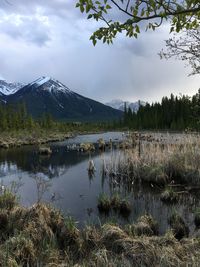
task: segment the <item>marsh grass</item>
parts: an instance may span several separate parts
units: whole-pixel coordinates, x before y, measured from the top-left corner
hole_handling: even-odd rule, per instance
[[[118,211],[120,207],[121,203],[121,198],[119,194],[118,193],[114,193],[111,198],[111,205],[115,211]]]
[[[173,204],[177,203],[178,199],[178,195],[176,191],[172,188],[174,187],[167,186],[169,187],[166,187],[164,191],[161,194],[161,195],[160,199],[164,202],[168,204]]]
[[[134,235],[139,236],[144,236],[142,235],[149,236],[158,235],[159,230],[158,229],[158,223],[154,220],[152,216],[148,215],[143,215],[145,216],[141,216],[137,221],[136,224],[132,225],[132,227],[131,231]]]
[[[34,266],[60,266],[101,267],[108,266],[117,267],[122,266],[126,267],[133,266],[139,267],[144,266],[162,266],[166,267],[173,266],[198,266],[200,258],[200,243],[198,239],[187,238],[183,239],[179,242],[176,238],[176,234],[173,229],[164,236],[158,236],[158,225],[151,216],[145,215],[139,218],[135,224],[129,225],[124,228],[116,224],[110,223],[105,224],[99,227],[94,226],[87,226],[80,231],[77,227],[77,222],[70,216],[65,217],[57,210],[48,205],[38,203],[29,208],[25,208],[17,204],[7,211],[6,205],[1,210],[4,225],[1,229],[1,233],[6,232],[4,239],[0,239],[0,266],[5,267]],[[171,221],[172,227],[176,223],[183,224],[182,220],[176,214]]]
[[[162,139],[150,142],[146,141],[141,141],[140,144],[128,149],[121,150],[114,158],[113,156],[107,164],[110,176],[110,181],[114,186],[116,182],[120,186],[125,186],[129,188],[133,187],[137,183],[147,183],[150,185],[154,185],[159,188],[163,188],[170,184],[178,185],[180,184],[186,186],[188,185],[193,186],[200,186],[200,137],[197,135],[181,135],[180,140],[174,140],[172,135],[164,140]],[[115,177],[113,177],[112,173],[115,173]]]
[[[0,209],[4,209],[11,210],[16,204],[17,206],[18,201],[18,197],[17,199],[16,195],[12,194],[13,193],[9,190],[5,190],[5,192],[3,192],[0,196]]]
[[[37,266],[36,263],[40,262],[41,264],[45,262],[49,264],[57,264],[61,257],[60,255],[61,249],[69,251],[79,248],[79,232],[72,218],[64,218],[60,212],[48,205],[38,203],[29,208],[23,208],[16,203],[8,210],[6,204],[1,210],[0,218],[1,228],[0,251],[3,251],[4,257],[0,261],[0,266]]]
[[[130,214],[132,209],[129,200],[125,198],[123,200],[121,197],[118,193],[114,193],[110,198],[107,194],[103,193],[101,193],[98,198],[98,207],[99,211],[108,214],[111,210],[112,209],[116,212],[117,212],[124,217],[128,217]]]
[[[181,216],[175,211],[174,211],[172,215],[171,215],[169,219],[169,223],[172,229],[172,231],[176,239],[180,240],[184,237],[188,237],[189,235],[189,229],[188,227]]]
[[[101,193],[98,198],[98,208],[100,212],[103,212],[108,214],[110,212],[111,208],[111,202],[109,196],[108,197],[105,193]]]

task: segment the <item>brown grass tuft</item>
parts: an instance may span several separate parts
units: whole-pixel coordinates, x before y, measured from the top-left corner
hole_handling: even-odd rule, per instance
[[[147,215],[143,215],[145,216],[142,216],[138,219],[136,224],[134,226],[133,224],[134,233],[138,236],[147,235],[145,236],[150,236],[157,235],[158,233],[158,225],[152,217]]]

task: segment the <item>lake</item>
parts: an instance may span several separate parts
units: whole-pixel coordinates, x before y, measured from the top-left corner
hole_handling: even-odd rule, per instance
[[[107,142],[111,139],[117,143],[125,138],[121,132],[109,132],[99,134],[81,135],[62,142],[53,143],[49,145],[52,150],[52,154],[48,156],[38,155],[38,147],[34,146],[27,146],[9,149],[0,149],[0,179],[2,184],[9,187],[15,182],[13,189],[20,197],[21,204],[25,206],[29,206],[41,199],[42,201],[49,202],[64,213],[72,215],[81,227],[85,224],[99,224],[108,221],[117,222],[123,224],[135,222],[139,216],[146,214],[150,214],[158,221],[160,233],[164,233],[169,226],[168,219],[174,208],[178,210],[190,227],[191,233],[194,231],[193,214],[193,207],[199,204],[199,199],[188,197],[180,203],[172,207],[165,204],[160,200],[159,192],[151,188],[141,187],[136,186],[130,191],[122,187],[112,187],[109,181],[109,177],[103,175],[103,163],[112,160],[120,154],[123,156],[123,151],[116,149],[112,149],[106,148],[106,152],[101,152],[97,149],[95,152],[89,153],[79,152],[75,149],[68,149],[81,143],[86,142],[97,143],[98,138],[102,138]],[[112,211],[108,216],[99,213],[97,206],[98,195],[105,191],[108,195],[112,195],[114,192],[118,192],[122,197],[130,200],[132,209],[131,214],[127,219]],[[96,170],[94,176],[88,175],[88,163],[91,158],[94,162]]]

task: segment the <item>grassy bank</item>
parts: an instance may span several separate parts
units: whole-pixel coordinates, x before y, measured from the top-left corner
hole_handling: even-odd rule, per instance
[[[6,148],[20,146],[27,145],[44,144],[49,142],[62,141],[72,136],[73,136],[73,134],[69,132],[64,132],[52,130],[31,130],[33,131],[25,130],[20,130],[22,131],[4,132],[0,133],[0,148]]]
[[[110,125],[104,124],[91,124],[87,123],[83,124],[64,123],[60,123],[57,128],[56,126],[48,128],[44,128],[38,127],[30,129],[13,130],[1,131],[0,134],[0,148],[7,148],[16,146],[29,145],[40,144],[44,144],[49,142],[62,141],[68,138],[76,135],[83,134],[98,133],[114,129]]]
[[[151,216],[145,215],[141,217],[133,224],[126,225],[123,228],[115,224],[107,224],[100,226],[87,226],[83,229],[78,229],[74,220],[70,217],[65,217],[57,210],[45,204],[38,203],[29,208],[25,208],[19,205],[15,196],[8,191],[6,191],[0,195],[0,266],[8,267],[27,266],[72,266],[76,267],[97,266],[139,266],[198,266],[200,259],[200,239],[196,238],[187,238],[187,232],[184,232],[184,221],[176,215],[172,216],[170,220],[171,229],[163,236],[158,236],[158,225]],[[180,232],[184,234],[179,239],[177,235]]]

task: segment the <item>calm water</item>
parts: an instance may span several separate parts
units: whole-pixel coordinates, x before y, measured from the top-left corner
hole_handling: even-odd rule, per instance
[[[111,151],[107,148],[106,152],[100,153],[98,150],[92,154],[73,151],[69,151],[68,147],[74,144],[79,144],[83,142],[89,142],[96,143],[100,137],[107,141],[111,139],[117,142],[123,139],[122,133],[118,132],[111,132],[107,133],[101,134],[84,135],[73,138],[66,141],[50,144],[53,153],[49,156],[42,156],[37,153],[37,147],[29,146],[5,150],[0,150],[0,175],[1,183],[7,186],[11,186],[11,182],[16,181],[19,186],[16,190],[22,204],[28,206],[34,203],[41,197],[43,201],[50,202],[64,213],[73,215],[81,227],[86,223],[102,223],[109,219],[123,224],[136,221],[139,216],[149,212],[158,222],[160,226],[160,233],[165,232],[168,227],[167,219],[172,212],[173,208],[162,203],[159,198],[159,194],[147,188],[134,188],[132,192],[127,192],[122,188],[111,188],[109,182],[109,178],[102,175],[102,167],[104,161],[108,161],[111,157],[115,157],[117,153],[123,153],[116,150]],[[115,191],[119,192],[123,197],[127,197],[131,202],[132,206],[132,212],[128,219],[120,216],[114,213],[110,214],[109,218],[99,214],[97,207],[97,200],[98,196],[101,192],[105,192],[111,195]],[[192,211],[193,207],[199,203],[198,199],[187,198],[175,207],[184,217],[192,232],[194,229],[193,216]],[[89,178],[87,169],[89,158],[94,161],[96,169],[95,175]],[[46,188],[44,192],[38,191],[37,187],[39,183],[40,180]]]

